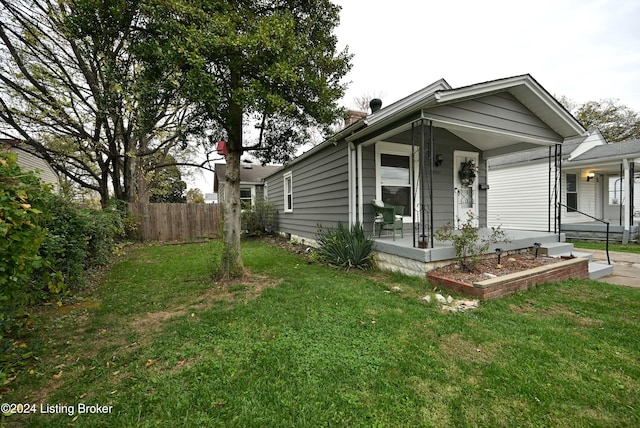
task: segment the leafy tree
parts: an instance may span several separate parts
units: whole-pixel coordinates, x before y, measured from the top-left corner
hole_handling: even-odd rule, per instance
[[[171,72],[140,61],[138,55],[140,35],[145,29],[146,18],[136,0],[65,0],[58,2],[46,0],[0,0],[0,120],[3,124],[0,134],[23,141],[34,148],[39,156],[47,160],[61,175],[83,187],[97,191],[105,205],[111,190],[118,200],[147,201],[145,178],[148,172],[170,152],[175,156],[186,147],[186,135],[200,133],[204,125],[179,98]]]
[[[158,203],[162,202],[167,203],[185,203],[187,199],[184,193],[187,187],[186,183],[182,180],[182,176],[179,168],[175,165],[172,157],[168,156],[166,160],[169,165],[156,168],[148,173],[147,181],[149,184],[149,198],[150,202]]]
[[[203,195],[201,190],[197,188],[192,188],[187,191],[186,199],[187,203],[205,203],[204,195]]]
[[[337,52],[337,40],[333,32],[339,21],[339,7],[326,0],[301,1],[297,0],[223,1],[191,2],[148,0],[146,11],[149,20],[145,51],[149,64],[163,65],[176,72],[181,96],[195,104],[203,115],[217,125],[219,137],[227,142],[224,219],[224,248],[221,258],[221,277],[241,276],[244,270],[240,253],[240,158],[244,152],[260,149],[258,154],[264,161],[287,155],[292,147],[304,141],[306,129],[313,125],[328,126],[341,114],[336,102],[344,93],[342,79],[350,67],[350,55],[345,51]],[[257,117],[261,131],[257,144],[247,145],[243,138],[243,123]]]
[[[617,142],[632,139],[640,139],[640,114],[622,103],[616,99],[604,99],[597,101],[589,101],[580,105],[565,97],[560,97],[559,100],[576,118],[581,124],[587,128],[597,127],[600,131],[605,139],[610,142]]]

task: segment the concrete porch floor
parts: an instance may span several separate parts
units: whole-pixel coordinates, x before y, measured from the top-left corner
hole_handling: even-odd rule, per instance
[[[434,243],[434,248],[413,248],[413,237],[409,234],[405,233],[402,239],[397,233],[394,241],[391,235],[374,238],[374,250],[380,253],[396,256],[424,263],[440,262],[453,259],[456,257],[454,248],[450,242],[440,242],[436,240]],[[543,243],[559,242],[559,235],[547,232],[531,231],[511,229],[503,229],[510,242],[493,245],[489,248],[488,254],[494,253],[495,248],[501,248],[505,251],[518,250],[533,247],[534,242]],[[490,233],[490,229],[482,228],[480,231],[480,236],[486,236]],[[560,234],[560,241],[564,242],[565,239],[564,234]]]

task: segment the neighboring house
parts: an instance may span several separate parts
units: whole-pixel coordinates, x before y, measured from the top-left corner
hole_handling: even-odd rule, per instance
[[[313,240],[319,227],[332,228],[339,224],[362,224],[369,233],[373,232],[374,216],[371,201],[375,199],[404,208],[404,234],[417,248],[416,241],[429,240],[428,247],[438,246],[434,239],[434,231],[448,223],[458,225],[462,222],[471,221],[483,228],[487,226],[487,158],[542,147],[546,149],[586,136],[586,129],[530,75],[522,75],[453,89],[443,78],[389,106],[382,108],[372,102],[372,113],[348,126],[322,143],[266,177],[268,200],[279,210],[279,228],[282,233],[295,237]],[[466,168],[468,173],[471,164],[476,177],[464,184],[460,171]],[[511,202],[515,205],[527,194],[521,189],[513,189]],[[425,261],[435,260],[434,255],[423,251],[422,255],[410,256]]]
[[[0,139],[0,148],[4,148],[13,153],[17,153],[17,162],[24,170],[33,171],[41,178],[44,183],[48,183],[53,185],[55,190],[59,190],[59,177],[55,170],[44,160],[36,155],[30,147],[23,144],[17,140],[11,139]]]
[[[636,239],[638,235],[640,189],[635,189],[634,184],[640,177],[634,170],[640,159],[640,139],[617,143],[607,143],[597,130],[591,130],[588,136],[566,143],[562,147],[561,179],[558,193],[549,183],[548,176],[555,173],[555,167],[548,149],[541,149],[489,159],[488,182],[491,188],[488,201],[488,226],[501,225],[506,228],[551,231],[556,225],[549,220],[549,211],[552,217],[558,214],[555,210],[555,202],[560,202],[561,230],[568,238],[591,239],[601,239],[605,237],[606,225],[595,219],[599,219],[610,223],[610,238],[623,242]],[[513,192],[519,189],[524,196],[513,204]]]
[[[247,162],[242,162],[240,172],[240,197],[241,201],[253,205],[256,201],[264,198],[264,178],[282,167],[281,166],[267,165],[263,166],[259,165],[254,165]],[[225,200],[225,190],[224,192],[225,180],[226,164],[220,163],[216,163],[214,167],[215,171],[214,180],[214,191],[218,196],[217,202],[223,204]]]

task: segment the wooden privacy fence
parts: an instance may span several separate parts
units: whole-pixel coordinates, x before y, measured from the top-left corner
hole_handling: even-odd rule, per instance
[[[173,241],[178,240],[191,240],[206,237],[220,237],[221,229],[221,215],[219,206],[215,204],[189,203],[129,203],[128,208],[137,227],[134,237],[143,240]]]

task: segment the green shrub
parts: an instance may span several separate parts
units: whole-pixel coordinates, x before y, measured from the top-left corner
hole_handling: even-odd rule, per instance
[[[124,235],[124,227],[120,211],[111,205],[102,210],[84,208],[62,196],[51,194],[41,201],[44,214],[41,224],[47,231],[47,235],[40,252],[49,270],[62,276],[65,289],[72,289],[80,287],[83,283],[86,269],[107,263],[118,238]],[[50,287],[50,291],[60,292],[62,284],[58,281],[58,287]],[[47,272],[41,272],[43,276],[47,277]]]
[[[31,273],[43,264],[38,252],[47,232],[38,223],[42,213],[34,205],[34,201],[43,193],[47,191],[39,178],[32,172],[23,171],[17,164],[17,156],[13,154],[0,152],[0,303],[21,305],[24,301],[23,289],[25,281],[30,277]]]
[[[278,225],[278,211],[273,205],[263,200],[257,200],[253,206],[247,205],[243,207],[241,218],[241,226],[243,231],[250,236],[260,236],[273,234],[277,231]]]
[[[319,254],[320,258],[333,265],[339,266],[348,270],[353,267],[357,267],[363,269],[369,267],[372,263],[372,257],[371,253],[374,241],[366,235],[361,224],[357,223],[349,229],[340,223],[337,228],[324,230],[320,226],[316,236],[319,247]]]
[[[503,231],[499,226],[491,228],[492,233],[488,236],[480,237],[478,228],[474,226],[474,220],[480,218],[471,213],[465,222],[461,223],[460,229],[455,230],[451,223],[449,223],[436,231],[434,236],[440,241],[451,241],[455,249],[458,260],[462,269],[468,273],[474,270],[480,258],[489,248],[491,244],[502,242],[509,242]]]

